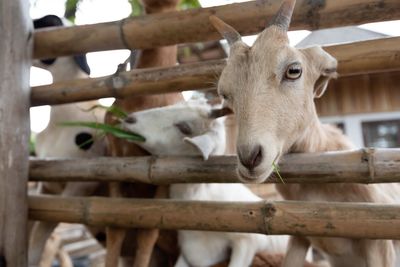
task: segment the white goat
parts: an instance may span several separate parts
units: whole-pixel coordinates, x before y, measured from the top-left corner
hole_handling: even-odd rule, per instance
[[[46,129],[37,135],[35,150],[37,157],[60,157],[64,158],[79,157],[88,157],[101,156],[105,154],[105,145],[103,140],[96,140],[96,131],[81,127],[63,127],[58,124],[67,121],[97,121],[102,122],[104,117],[104,111],[87,112],[86,110],[99,103],[96,101],[90,101],[77,104],[71,104],[56,106],[51,108],[50,122]],[[48,59],[34,62],[35,66],[46,69],[52,73],[54,83],[55,82],[88,77],[90,70],[87,64],[85,55],[70,57],[62,57],[54,59]],[[37,222],[32,227],[30,239],[29,258],[29,266],[36,266],[41,265],[40,263],[46,242],[58,224],[47,222]],[[42,183],[39,189],[39,193],[46,193],[61,194],[67,196],[84,196],[92,194],[97,187],[98,183],[83,183],[67,183],[66,185],[58,183]],[[49,15],[34,21],[35,28],[39,28],[55,26],[63,26],[63,21],[58,17],[53,15]]]
[[[133,113],[123,122],[123,126],[128,130],[139,134],[145,137],[146,141],[138,144],[152,154],[157,155],[202,155],[205,161],[211,155],[221,155],[225,149],[225,132],[223,120],[210,118],[211,107],[203,101],[185,103]],[[260,234],[219,232],[193,231],[182,230],[177,233],[181,252],[175,267],[196,266],[210,266],[229,258],[229,249],[232,249],[229,267],[244,267],[250,265],[256,252],[266,250],[272,253],[284,253],[286,248],[288,236],[267,236]],[[175,199],[194,200],[235,201],[257,201],[262,200],[242,184],[200,184],[175,184],[170,186],[170,197]]]

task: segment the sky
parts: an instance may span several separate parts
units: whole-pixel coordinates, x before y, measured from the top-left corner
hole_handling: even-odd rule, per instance
[[[89,24],[119,20],[128,16],[131,10],[127,0],[85,0],[79,7],[76,16],[76,25]],[[126,59],[129,55],[129,50],[113,50],[115,51],[96,52],[87,54],[88,62],[91,68],[91,77],[97,77],[109,75],[114,73],[118,65]],[[39,18],[46,15],[51,14],[62,16],[64,12],[64,4],[65,0],[30,0],[31,5],[30,14],[32,18]],[[31,108],[31,130],[34,132],[41,132],[47,125],[49,120],[50,106],[43,106]],[[400,21],[374,23],[361,25],[362,28],[382,33],[393,36],[400,36]],[[44,70],[32,67],[31,72],[31,86],[35,86],[52,83],[52,78],[50,73]],[[307,31],[292,31],[288,33],[291,45],[295,45],[307,36],[311,32]],[[207,7],[232,3],[237,2],[243,2],[243,0],[234,1],[230,0],[200,0],[201,6]],[[244,37],[244,41],[251,45],[257,36]],[[112,104],[112,99],[107,99],[101,102],[107,105]]]

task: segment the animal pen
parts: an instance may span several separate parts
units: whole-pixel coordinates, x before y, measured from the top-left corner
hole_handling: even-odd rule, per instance
[[[167,45],[219,39],[219,35],[209,22],[209,15],[215,15],[232,25],[243,35],[254,34],[263,29],[267,20],[277,11],[281,0],[261,0],[210,8],[148,15],[114,22],[37,31],[33,33],[28,13],[28,2],[23,0],[0,1],[0,61],[3,65],[0,71],[1,84],[0,113],[1,128],[0,141],[0,266],[27,266],[27,237],[26,228],[28,219],[56,222],[80,223],[93,226],[102,226],[223,231],[381,239],[400,239],[400,205],[279,201],[274,202],[234,203],[145,199],[130,199],[90,197],[28,196],[26,190],[27,180],[59,182],[73,181],[138,182],[158,185],[193,182],[238,182],[235,171],[236,158],[232,156],[215,157],[205,162],[196,157],[154,157],[75,159],[37,159],[28,157],[29,123],[29,106],[54,105],[110,97],[122,98],[134,95],[155,94],[198,89],[207,89],[213,84],[225,65],[225,60],[210,61],[163,68],[135,70],[102,78],[85,79],[29,88],[29,70],[32,58],[46,58],[112,49],[143,49]],[[284,157],[280,164],[281,173],[287,183],[387,183],[400,181],[400,149],[365,149],[356,151],[313,154],[293,154]],[[291,26],[291,30],[306,29],[319,29],[388,20],[400,19],[400,2],[396,0],[302,1],[298,1]],[[364,73],[387,72],[400,69],[400,36],[381,39],[328,46],[323,48],[339,60],[339,75],[346,76]],[[281,181],[270,179],[271,183]]]

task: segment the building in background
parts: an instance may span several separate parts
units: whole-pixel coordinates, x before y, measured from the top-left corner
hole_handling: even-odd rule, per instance
[[[337,80],[330,82],[328,89],[323,97],[316,100],[316,105],[319,116],[323,122],[333,123],[341,127],[344,131],[358,147],[381,147],[385,148],[394,147],[400,147],[400,95],[398,78],[400,75],[399,71],[391,72],[354,75],[355,76],[342,77]],[[326,29],[313,32],[295,47],[305,47],[317,44],[322,45],[350,42],[382,38],[386,37],[386,35],[357,27],[342,27],[344,28]]]

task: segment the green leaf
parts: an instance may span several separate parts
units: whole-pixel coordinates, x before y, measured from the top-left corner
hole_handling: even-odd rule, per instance
[[[272,165],[273,168],[275,173],[277,174],[283,184],[285,184],[285,183],[281,175],[280,176],[279,167],[275,164],[277,163],[273,162]]]
[[[201,6],[198,0],[182,0],[179,5],[179,9],[183,10],[187,9],[196,8],[200,8]]]
[[[131,6],[131,15],[129,16],[139,16],[143,14],[144,14],[144,10],[142,6],[139,1],[140,0],[128,0],[128,1]]]
[[[83,111],[88,112],[92,111],[93,110],[98,108],[103,109],[112,114],[116,117],[119,118],[123,119],[127,117],[128,115],[126,112],[116,106],[109,106],[109,107],[98,104],[96,105],[94,105],[88,109],[83,109]]]
[[[139,0],[128,0],[128,1],[131,6],[131,15],[129,16],[139,16],[144,14],[144,9],[142,5],[140,4]],[[198,0],[183,0],[179,3],[178,8],[178,9],[183,10],[194,8],[200,8],[201,6]]]
[[[35,146],[36,140],[34,139],[36,139],[34,135],[32,134],[30,135],[29,146],[29,154],[32,156],[36,155],[35,154]]]
[[[68,121],[70,122],[63,122],[59,124],[62,126],[82,127],[86,127],[99,130],[104,132],[105,133],[111,134],[118,138],[125,139],[129,141],[134,141],[143,142],[146,140],[144,137],[134,133],[126,131],[118,127],[106,124],[94,122]]]
[[[73,24],[75,21],[76,13],[77,11],[78,5],[81,0],[66,0],[65,4],[65,8],[64,17],[71,21]]]

